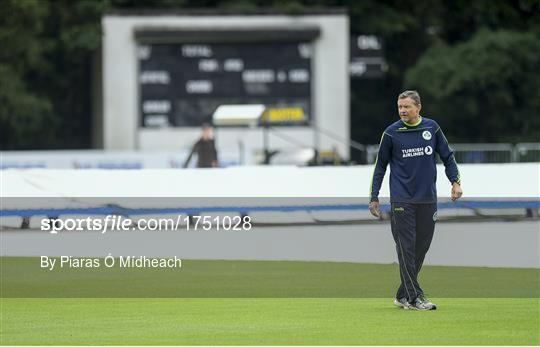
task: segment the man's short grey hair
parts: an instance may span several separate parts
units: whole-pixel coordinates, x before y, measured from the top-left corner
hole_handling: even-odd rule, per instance
[[[421,101],[420,96],[418,92],[414,90],[407,90],[399,94],[398,99],[400,99],[411,98],[417,106],[421,104]]]

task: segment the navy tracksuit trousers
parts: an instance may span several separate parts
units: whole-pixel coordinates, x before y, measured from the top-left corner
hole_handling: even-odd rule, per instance
[[[423,292],[418,282],[418,275],[422,266],[425,256],[430,246],[433,237],[436,219],[437,203],[429,203],[423,204],[417,203],[413,204],[409,203],[391,203],[391,227],[393,236],[395,241],[400,270],[401,284],[397,292],[396,298],[407,298],[409,302],[413,302]]]

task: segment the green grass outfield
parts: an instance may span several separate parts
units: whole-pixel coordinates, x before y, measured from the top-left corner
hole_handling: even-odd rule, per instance
[[[4,345],[307,345],[411,345],[490,345],[540,345],[540,306],[539,295],[540,271],[536,269],[500,269],[426,266],[421,275],[421,282],[439,308],[435,311],[422,312],[401,310],[392,306],[392,298],[398,279],[397,264],[386,265],[316,262],[237,261],[184,261],[181,269],[68,269],[56,271],[40,270],[37,258],[1,258],[0,343]]]
[[[2,299],[2,344],[57,345],[262,345],[353,345],[363,344],[378,345],[428,344],[473,345],[539,345],[538,299],[437,299],[440,310],[423,312],[394,309],[389,299],[333,299],[327,298],[261,299],[148,299],[57,299]]]

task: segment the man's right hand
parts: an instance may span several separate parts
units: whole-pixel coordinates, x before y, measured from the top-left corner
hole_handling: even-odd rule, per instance
[[[380,214],[380,209],[379,202],[377,201],[373,201],[369,203],[369,210],[374,217],[380,218],[381,212]]]

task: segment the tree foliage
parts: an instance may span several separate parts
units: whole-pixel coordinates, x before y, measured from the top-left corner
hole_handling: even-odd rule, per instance
[[[485,142],[510,141],[530,141],[540,138],[540,93],[540,79],[537,74],[540,69],[540,39],[534,33],[503,30],[497,31],[482,29],[469,40],[455,45],[437,44],[426,51],[416,65],[406,73],[406,86],[421,90],[424,97],[425,112],[434,113],[452,136],[462,141]]]
[[[0,69],[0,136],[2,143],[2,147],[24,147],[36,138],[40,141],[48,141],[53,133],[47,127],[55,121],[51,114],[52,106],[50,101],[34,92],[31,84],[30,77],[39,71],[47,68],[43,58],[50,42],[44,42],[41,38],[43,31],[43,19],[47,14],[47,9],[36,1],[5,1],[0,3],[0,13],[9,13],[9,16],[0,16]]]
[[[0,45],[2,49],[0,53],[0,144],[3,149],[81,148],[90,146],[90,74],[92,54],[99,47],[101,38],[100,19],[105,3],[90,0],[74,1],[6,0],[0,2]]]

